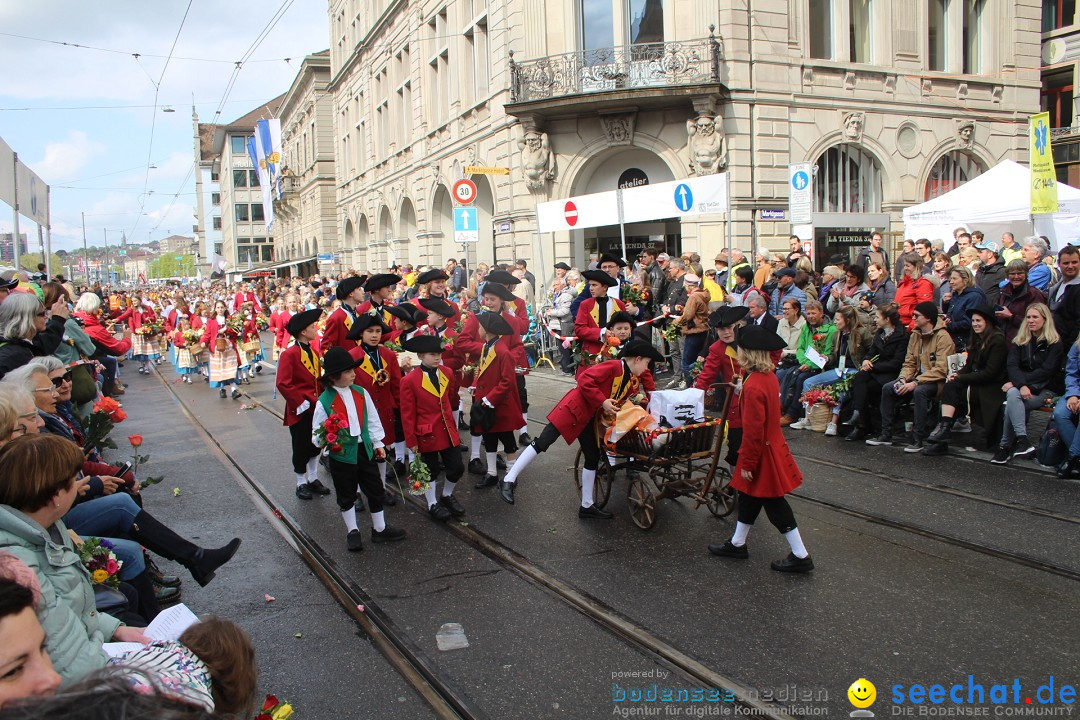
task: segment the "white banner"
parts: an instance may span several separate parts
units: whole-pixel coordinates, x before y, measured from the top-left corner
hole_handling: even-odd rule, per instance
[[[0,138],[0,201],[14,208],[15,203],[14,164],[14,153],[10,147]]]
[[[728,190],[728,179],[725,172],[701,177],[690,178],[622,190],[623,222],[630,223],[703,214],[726,213],[729,207]]]
[[[20,214],[33,220],[43,227],[49,225],[48,187],[40,177],[20,161],[16,165],[18,186],[17,190],[19,210]]]
[[[536,204],[538,232],[545,233],[618,224],[618,207],[616,190]]]

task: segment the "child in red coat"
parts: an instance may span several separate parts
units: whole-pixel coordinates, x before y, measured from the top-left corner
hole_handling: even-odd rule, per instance
[[[733,537],[723,544],[709,545],[709,551],[714,555],[739,559],[748,559],[747,535],[763,507],[769,519],[788,541],[791,551],[786,558],[772,562],[771,567],[780,572],[806,573],[814,569],[814,565],[803,543],[791,508],[784,496],[801,485],[802,475],[788,447],[780,426],[779,386],[770,352],[783,349],[786,341],[774,332],[753,324],[738,334],[738,363],[747,374],[742,384],[740,402],[743,426],[743,438],[731,485],[738,493],[738,518]]]
[[[479,489],[494,486],[497,482],[497,449],[501,440],[508,461],[512,461],[517,450],[516,431],[524,426],[516,380],[515,364],[510,346],[504,338],[515,332],[503,316],[493,313],[481,313],[478,317],[480,337],[483,342],[472,389],[473,400],[470,430],[474,436],[480,436],[486,453],[487,474],[474,486]]]

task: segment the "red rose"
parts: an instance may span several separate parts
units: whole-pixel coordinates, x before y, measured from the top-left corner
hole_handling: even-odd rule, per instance
[[[333,444],[337,443],[338,437],[336,433],[332,432],[327,434],[326,438],[327,442]]]
[[[342,447],[342,446],[338,444],[335,444],[330,447],[332,453],[341,453],[343,448]]]
[[[143,442],[143,437],[138,434],[133,434],[128,437],[129,442],[133,448],[137,448],[141,446]]]
[[[275,696],[271,694],[267,694],[266,699],[262,708],[263,711],[271,710],[279,704],[278,700]]]

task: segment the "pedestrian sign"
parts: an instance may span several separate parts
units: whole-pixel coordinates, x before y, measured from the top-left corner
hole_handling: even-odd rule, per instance
[[[688,212],[693,205],[693,194],[689,186],[685,183],[681,183],[676,188],[674,194],[674,199],[676,207],[683,212]]]
[[[808,224],[812,222],[813,206],[813,187],[811,179],[812,167],[810,163],[794,163],[789,166],[790,185],[789,190],[789,222],[793,224]]]
[[[460,207],[454,209],[454,222],[455,240],[459,243],[473,243],[478,242],[479,237],[478,228],[478,215],[477,208],[473,207]]]

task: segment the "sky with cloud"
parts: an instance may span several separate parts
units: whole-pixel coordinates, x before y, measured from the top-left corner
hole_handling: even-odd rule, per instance
[[[230,122],[289,89],[304,56],[328,48],[328,0],[274,0],[264,3],[211,0],[160,0],[154,2],[119,0],[98,3],[70,0],[0,2],[0,136],[51,188],[52,249],[82,248],[81,213],[85,213],[88,243],[100,245],[107,231],[110,246],[125,234],[130,242],[142,243],[174,234],[193,235],[195,199],[192,106],[202,122]],[[236,62],[246,54],[279,8],[286,9],[242,67],[231,90],[225,95]],[[13,226],[11,209],[0,203],[0,232],[10,232]],[[22,217],[20,230],[31,236],[30,249],[36,249],[36,225]]]

